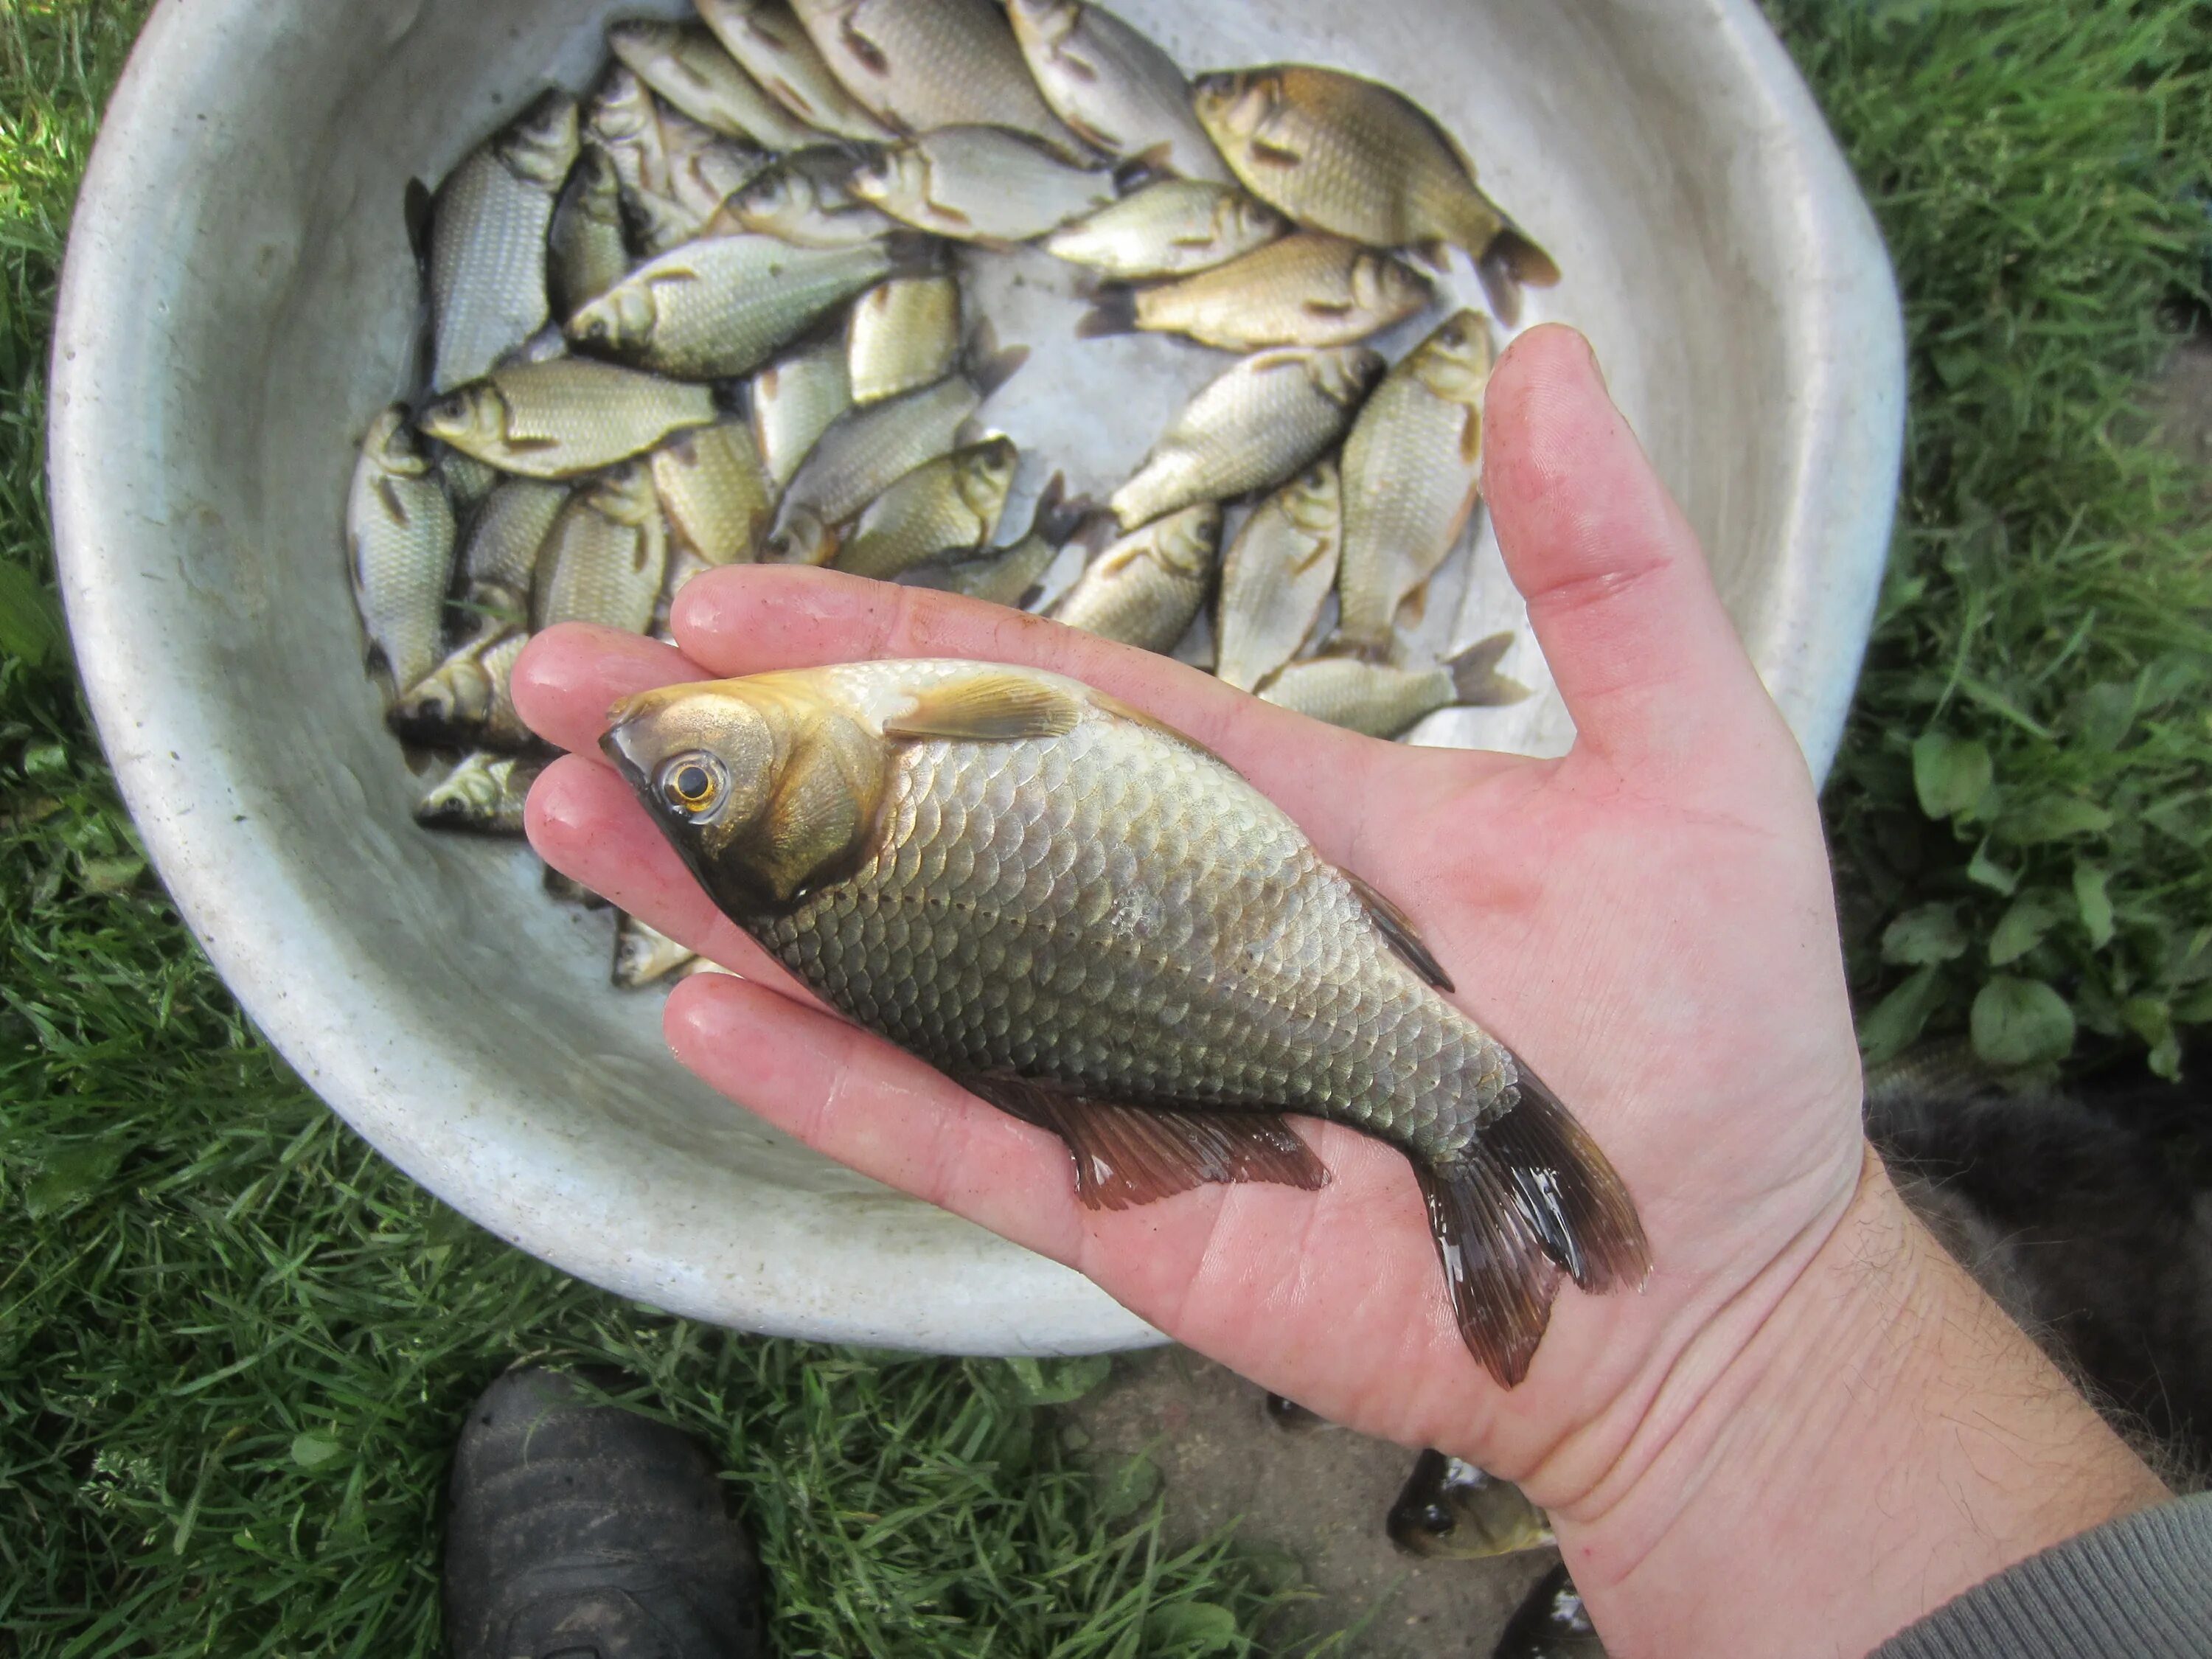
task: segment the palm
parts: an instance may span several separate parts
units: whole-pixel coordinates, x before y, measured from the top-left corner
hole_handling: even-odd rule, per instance
[[[991,607],[810,572],[752,568],[700,580],[678,609],[688,658],[646,641],[564,629],[533,645],[517,672],[517,694],[533,726],[580,756],[556,764],[532,794],[531,833],[550,861],[744,975],[690,981],[670,1000],[667,1030],[681,1058],[750,1108],[839,1159],[1078,1267],[1158,1328],[1334,1419],[1407,1442],[1446,1445],[1511,1475],[1538,1474],[1555,1504],[1582,1497],[1683,1352],[1841,1207],[1859,1171],[1856,1064],[1812,793],[1793,745],[1721,617],[1696,551],[1596,385],[1575,337],[1555,329],[1529,335],[1500,364],[1489,408],[1489,489],[1516,576],[1583,738],[1563,762],[1401,748],[1313,726],[1172,663]],[[1644,1296],[1563,1297],[1527,1382],[1510,1393],[1492,1384],[1460,1345],[1411,1169],[1395,1151],[1334,1125],[1304,1126],[1334,1179],[1317,1194],[1267,1186],[1209,1187],[1128,1212],[1090,1212],[1075,1202],[1065,1152],[894,1048],[821,1011],[709,904],[617,780],[588,759],[614,697],[669,680],[876,656],[966,655],[1053,667],[1123,697],[1204,740],[1289,811],[1322,850],[1406,908],[1459,985],[1458,1000],[1537,1069],[1593,1131],[1638,1199],[1657,1267]]]

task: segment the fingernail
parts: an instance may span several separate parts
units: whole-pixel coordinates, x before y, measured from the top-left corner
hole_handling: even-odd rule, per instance
[[[1594,346],[1587,336],[1577,331],[1577,337],[1581,339],[1592,372],[1601,386],[1609,392],[1609,385]]]

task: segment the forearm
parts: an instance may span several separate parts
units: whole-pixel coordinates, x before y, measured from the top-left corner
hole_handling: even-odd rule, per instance
[[[1682,1654],[1858,1656],[1961,1591],[2046,1547],[2169,1494],[2057,1370],[1909,1213],[1872,1153],[1849,1211],[1733,1360],[1655,1444],[1630,1442],[1631,1478],[1600,1513],[1559,1516],[1560,1543],[1618,1659]]]

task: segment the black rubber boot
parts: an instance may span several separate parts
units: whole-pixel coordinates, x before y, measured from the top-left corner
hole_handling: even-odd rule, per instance
[[[530,1366],[502,1375],[477,1400],[459,1442],[449,1488],[444,1579],[447,1645],[451,1659],[757,1659],[764,1652],[758,1572],[748,1539],[727,1514],[715,1468],[702,1446],[682,1432],[616,1407],[583,1402],[566,1375]]]

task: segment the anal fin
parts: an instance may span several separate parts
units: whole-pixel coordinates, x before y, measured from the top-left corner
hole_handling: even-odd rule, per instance
[[[1117,1211],[1134,1207],[1207,1183],[1264,1182],[1315,1191],[1328,1184],[1328,1171],[1279,1113],[1180,1110],[1133,1107],[1100,1101],[1044,1080],[990,1073],[959,1076],[957,1080],[983,1099],[1017,1117],[1054,1132],[1068,1146],[1075,1168],[1078,1199],[1088,1208]]]
[[[1395,952],[1425,981],[1437,990],[1450,993],[1455,989],[1454,982],[1423,941],[1410,918],[1396,904],[1352,872],[1340,870],[1375,924]]]

